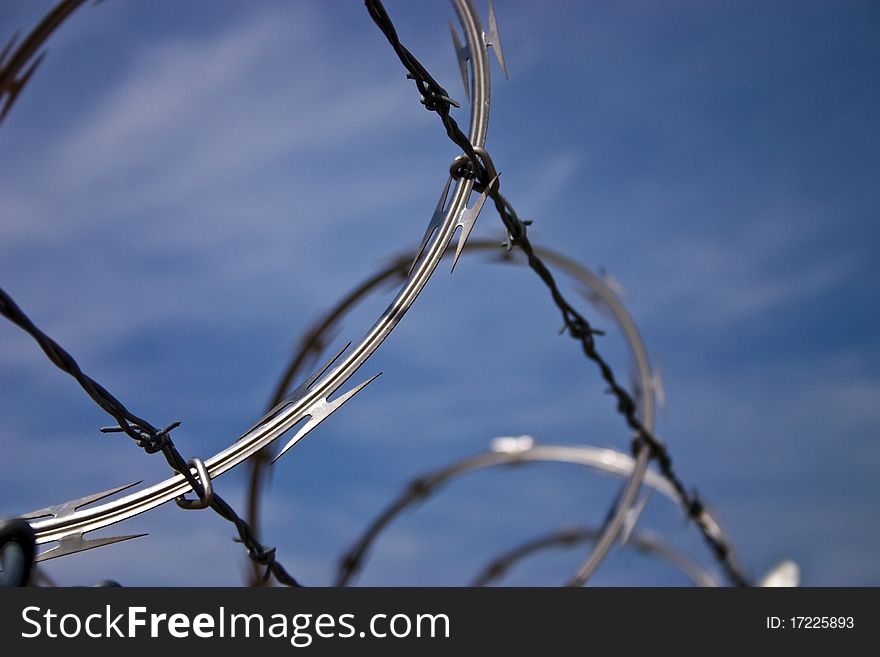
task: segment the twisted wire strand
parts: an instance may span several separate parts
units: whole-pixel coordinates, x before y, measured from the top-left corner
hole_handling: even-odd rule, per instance
[[[512,205],[500,194],[498,176],[491,176],[489,168],[450,113],[450,108],[455,105],[444,88],[432,78],[425,68],[400,41],[392,21],[379,0],[364,0],[371,17],[387,39],[419,91],[425,108],[437,114],[446,130],[447,136],[464,152],[467,162],[459,171],[460,175],[475,179],[474,191],[488,193],[508,233],[508,245],[520,248],[526,256],[530,267],[546,285],[564,321],[564,328],[572,338],[579,342],[584,355],[597,366],[603,379],[617,402],[617,410],[635,435],[632,446],[634,452],[646,448],[664,476],[674,488],[689,519],[695,522],[709,548],[731,582],[738,586],[748,586],[750,581],[735,562],[734,551],[731,544],[719,537],[706,513],[706,507],[697,492],[688,490],[673,468],[672,459],[666,447],[638,418],[636,402],[618,381],[613,370],[598,351],[594,336],[602,334],[567,301],[559,289],[551,272],[536,253],[527,235],[527,222],[519,219]]]
[[[32,337],[55,366],[75,379],[94,402],[117,421],[118,426],[101,428],[102,433],[124,432],[149,454],[161,452],[172,469],[184,476],[197,495],[201,497],[205,487],[192,473],[188,464],[172,442],[170,434],[180,423],[176,422],[162,429],[158,429],[147,421],[133,414],[103,386],[83,372],[76,360],[53,339],[36,326],[6,291],[0,288],[0,314]],[[272,574],[280,583],[290,586],[300,585],[275,558],[275,548],[268,548],[259,541],[251,527],[234,510],[225,500],[215,493],[209,506],[218,514],[235,525],[238,535],[237,540],[245,545],[250,559],[266,568],[265,578]]]
[[[332,338],[333,329],[339,320],[363,297],[383,284],[406,279],[409,260],[397,259],[388,267],[363,282],[354,289],[315,325],[306,331],[300,339],[298,348],[275,387],[266,408],[267,412],[274,408],[285,398],[297,376],[314,364],[324,351]],[[247,497],[247,521],[254,530],[258,531],[264,479],[269,472],[278,449],[270,445],[255,453],[249,460],[249,473]],[[249,580],[249,586],[258,587],[266,585],[266,580],[259,571],[258,565],[254,562]]]
[[[276,385],[268,407],[273,408],[286,394],[299,375],[318,360],[327,347],[345,315],[368,295],[399,279],[405,279],[412,262],[412,254],[407,252],[389,260],[388,264],[358,285],[312,325],[299,339],[298,347],[288,366]],[[614,318],[625,338],[638,374],[637,391],[640,415],[647,426],[653,426],[654,410],[654,380],[646,349],[634,323],[623,305],[610,288],[594,273],[558,252],[541,246],[535,246],[536,250],[542,258],[585,286],[587,298],[594,304],[602,303]],[[276,452],[275,447],[269,446],[249,459],[248,521],[255,529],[258,525],[263,483]],[[502,264],[519,263],[518,253],[503,249],[495,239],[470,239],[461,253],[484,253],[497,255],[492,260]],[[264,579],[254,563],[249,582],[251,586],[264,586]],[[443,256],[454,256],[455,248],[450,245]],[[607,515],[610,519],[616,510],[612,508]]]
[[[718,541],[710,529],[703,505],[696,493],[688,493],[673,471],[670,458],[665,448],[637,418],[635,402],[616,380],[613,371],[596,351],[594,335],[599,333],[564,298],[557,288],[552,275],[534,251],[526,235],[526,222],[520,220],[511,205],[499,192],[497,179],[490,179],[487,166],[467,137],[449,114],[450,106],[458,106],[410,52],[402,45],[390,20],[381,3],[375,0],[365,0],[372,19],[379,25],[419,89],[425,107],[439,115],[451,140],[461,147],[469,160],[459,173],[476,181],[474,188],[490,195],[507,229],[510,246],[516,245],[525,253],[531,267],[547,285],[565,320],[565,326],[572,337],[579,340],[587,357],[596,362],[618,403],[618,409],[636,433],[634,448],[647,445],[662,471],[677,491],[691,518],[695,520],[733,581],[739,584],[747,583],[730,562],[732,551],[727,543]],[[32,323],[7,293],[0,288],[0,312],[34,338],[54,365],[74,378],[95,403],[116,420],[119,430],[125,433],[148,453],[162,452],[171,467],[182,475],[198,494],[203,486],[194,476],[171,440],[170,433],[179,423],[159,429],[131,412],[105,388],[83,372],[73,357]],[[39,63],[39,58],[20,81],[14,77],[56,27],[81,4],[83,0],[62,0],[50,14],[32,34],[16,52],[2,71],[4,77],[1,90],[8,93],[3,114]],[[274,551],[259,544],[252,529],[221,499],[216,496],[210,505],[218,514],[234,523],[252,559],[267,566],[267,577],[271,571],[283,583],[297,584],[274,559]]]
[[[309,421],[288,444],[288,448],[370,381],[373,377],[330,402],[330,398],[372,354],[400,321],[430,277],[442,252],[438,246],[455,232],[455,218],[463,213],[472,188],[472,181],[460,179],[455,186],[449,207],[449,214],[427,252],[426,258],[409,276],[390,307],[380,316],[360,343],[332,368],[327,369],[341,357],[341,352],[308,380],[301,396],[284,400],[291,402],[282,409],[273,409],[234,443],[205,462],[198,462],[208,477],[216,476],[245,461],[257,451],[308,417]],[[82,373],[75,361],[55,343],[46,342],[45,337],[10,300],[4,304],[11,315],[48,349],[47,353],[57,365],[79,380],[94,400],[117,420],[118,428],[108,430],[125,432],[143,447],[163,452],[169,462],[174,464],[175,475],[165,481],[121,499],[108,502],[84,511],[89,520],[81,525],[90,528],[75,534],[83,519],[75,517],[79,512],[37,522],[38,541],[51,536],[72,537],[123,519],[125,515],[138,513],[175,498],[180,502],[189,487],[198,492],[201,503],[206,504],[210,495],[187,468],[182,472],[183,458],[175,455],[169,435],[177,424],[158,430],[146,421],[132,415],[105,389]],[[470,140],[482,145],[488,121],[488,76],[484,65],[480,74],[475,73],[474,102],[472,108]],[[474,55],[482,61],[485,50],[481,45],[476,16],[468,0],[453,0]],[[241,539],[249,548],[252,558],[267,562],[270,568],[285,579],[274,562],[274,552],[256,543],[253,534],[237,523]],[[215,499],[213,504],[224,517],[230,516],[230,510]],[[0,53],[0,65],[4,61],[14,41]],[[74,0],[62,0],[59,6],[69,4]],[[443,196],[448,194],[450,187],[448,181]],[[316,411],[322,414],[316,422]]]

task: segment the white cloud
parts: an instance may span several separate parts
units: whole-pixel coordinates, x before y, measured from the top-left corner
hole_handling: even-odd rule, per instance
[[[636,307],[637,313],[661,314],[692,325],[712,327],[760,318],[772,322],[775,313],[785,313],[787,305],[802,302],[811,296],[826,292],[850,279],[858,269],[859,261],[846,253],[833,254],[823,259],[807,259],[795,239],[784,237],[777,239],[747,231],[725,242],[692,239],[668,240],[651,250],[646,259],[651,264],[644,270],[652,276],[631,286],[640,290]]]
[[[554,197],[567,190],[571,191],[574,183],[580,173],[583,158],[578,152],[560,152],[541,160],[540,164],[534,168],[535,175],[510,197],[518,206],[516,199],[522,199],[522,208],[517,208],[519,212],[527,212],[520,218],[527,219],[528,209],[535,210],[543,214],[547,206],[553,201]],[[491,217],[494,222],[499,220],[495,217]],[[546,216],[545,220],[552,219]]]

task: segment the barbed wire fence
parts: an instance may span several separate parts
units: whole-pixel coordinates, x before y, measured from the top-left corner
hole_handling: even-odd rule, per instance
[[[364,281],[309,329],[274,391],[265,414],[232,445],[209,459],[185,458],[170,438],[179,421],[160,428],[130,411],[120,400],[83,371],[76,359],[34,323],[8,292],[0,288],[0,314],[31,336],[50,361],[77,382],[87,395],[117,423],[100,431],[125,434],[148,454],[160,453],[177,475],[163,482],[96,506],[96,502],[129,489],[124,486],[20,515],[1,526],[3,584],[52,583],[32,574],[32,563],[136,537],[132,535],[86,540],[85,533],[126,519],[172,500],[183,509],[210,508],[232,524],[253,565],[250,585],[280,584],[297,587],[300,582],[275,559],[276,550],[258,540],[260,500],[269,466],[376,377],[330,399],[369,358],[405,314],[443,257],[451,257],[453,270],[462,253],[488,252],[504,262],[522,262],[543,282],[562,318],[563,328],[598,372],[627,428],[632,432],[631,453],[589,447],[540,444],[529,438],[496,440],[489,452],[464,459],[416,479],[369,526],[339,564],[336,585],[347,585],[361,566],[371,544],[392,519],[409,504],[423,499],[452,477],[489,467],[540,461],[576,463],[624,477],[624,484],[600,527],[567,528],[533,540],[494,559],[472,583],[482,586],[498,578],[516,561],[547,546],[592,543],[592,549],[568,585],[584,585],[615,544],[629,545],[675,564],[697,585],[718,585],[716,579],[691,558],[676,551],[657,536],[635,529],[648,496],[638,497],[643,487],[658,491],[676,503],[699,532],[729,584],[742,587],[754,584],[737,560],[732,542],[696,491],[687,486],[674,468],[670,450],[654,433],[654,406],[659,387],[634,322],[613,290],[600,277],[555,251],[534,245],[526,232],[530,222],[520,219],[510,201],[500,193],[500,176],[484,144],[488,114],[488,50],[491,46],[506,73],[494,5],[489,1],[488,32],[482,29],[479,16],[469,0],[452,0],[465,36],[464,46],[454,27],[451,31],[471,109],[469,134],[462,130],[450,112],[460,106],[400,40],[392,20],[379,0],[365,0],[366,10],[400,61],[426,109],[437,114],[449,138],[462,153],[451,162],[448,179],[417,252],[396,257],[391,264]],[[0,52],[0,123],[43,60],[45,41],[85,0],[61,0],[16,48],[17,36]],[[594,307],[613,317],[625,338],[638,373],[633,392],[627,390],[599,349],[602,333],[565,297],[547,262],[581,283]],[[370,293],[393,284],[401,286],[396,298],[357,346],[343,349],[294,388],[294,383],[317,365],[334,336],[341,318]],[[218,493],[213,479],[243,462],[251,468],[245,520]],[[491,199],[507,236],[505,245],[467,239],[486,201]],[[273,447],[276,439],[299,427],[282,449]],[[57,546],[39,552],[38,547],[55,542]]]

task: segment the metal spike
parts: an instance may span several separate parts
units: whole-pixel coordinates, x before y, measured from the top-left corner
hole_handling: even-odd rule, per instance
[[[319,361],[325,349],[338,338],[340,330],[339,326],[333,325],[319,336],[319,342],[313,343],[302,363],[301,368],[308,370],[315,366]]]
[[[5,117],[15,100],[17,95],[17,88],[11,84],[9,94],[7,95],[4,103],[2,109],[0,109],[0,121],[2,121]]]
[[[453,271],[481,210],[488,196],[488,192],[496,183],[498,179],[498,175],[496,175],[476,201],[473,206],[464,210],[461,214],[456,227],[461,227],[461,231],[451,269]]]
[[[382,372],[378,373],[342,395],[331,401],[328,399],[321,399],[312,406],[306,414],[310,418],[278,453],[274,458],[272,462],[273,464],[279,459],[292,447],[311,431],[350,399],[378,377]]]
[[[80,498],[37,510],[20,516],[25,519],[36,519],[49,516],[57,518],[65,517],[72,514],[78,509],[89,504],[105,498],[142,483],[142,481],[137,481]]]
[[[349,342],[343,347],[300,385],[285,397],[284,403],[288,403],[300,397],[311,388],[314,383],[334,364],[351,345],[351,342]]]
[[[41,52],[35,60],[28,68],[17,83],[20,90],[27,82],[42,62],[47,54],[46,51]]]
[[[466,97],[470,99],[469,91],[468,70],[467,62],[471,55],[469,46],[462,44],[455,27],[450,20],[449,24],[454,46],[456,57],[459,65]]]
[[[608,319],[614,319],[614,313],[604,298],[593,288],[585,284],[580,287],[579,292],[602,316]]]
[[[602,267],[599,272],[603,281],[610,290],[618,297],[623,300],[630,300],[631,297],[621,283]]]
[[[350,346],[352,342],[349,342],[311,375],[302,383],[290,392],[277,404],[269,411],[242,433],[239,440],[244,438],[253,431],[275,416],[281,410],[289,404],[301,398],[306,395],[312,386],[340,357]]]
[[[666,409],[667,401],[662,376],[662,371],[659,363],[656,363],[653,368],[651,379],[651,385],[653,394],[657,404],[660,408],[664,410]]]
[[[8,93],[5,104],[0,112],[0,122],[4,119],[19,94],[44,58],[46,53],[42,52],[22,76],[19,80],[15,80],[10,83],[8,89]]]
[[[43,552],[37,555],[33,561],[39,562],[119,542],[141,537],[148,534],[139,534],[98,538],[94,539],[84,539],[81,534],[66,536],[60,539],[57,546]]]
[[[637,400],[641,400],[643,398],[643,394],[651,394],[647,391],[643,390],[641,383],[640,370],[634,363],[630,368],[629,375],[630,389]],[[649,388],[651,384],[649,379],[648,383]]]
[[[445,209],[452,178],[448,177],[444,188],[422,240],[417,250],[416,255],[410,266],[407,276],[411,275],[412,271],[425,249],[430,238],[436,229],[440,227],[446,214]]]
[[[509,79],[508,73],[505,62],[494,7],[494,0],[489,0],[489,32],[484,34],[484,41],[487,46],[492,46],[494,52],[505,75],[505,79]]]
[[[12,36],[6,44],[3,49],[0,53],[0,70],[1,72],[6,63],[6,59],[9,53],[18,39],[20,32],[16,31]]]
[[[651,496],[650,488],[647,493],[640,498],[627,513],[622,527],[620,532],[619,541],[620,545],[626,545],[629,541],[639,519]]]

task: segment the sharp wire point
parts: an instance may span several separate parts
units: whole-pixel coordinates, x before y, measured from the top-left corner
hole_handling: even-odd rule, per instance
[[[470,51],[468,46],[463,46],[460,40],[455,27],[450,20],[449,24],[454,46],[456,56],[459,66],[466,98],[470,100],[467,62],[470,57]]]
[[[600,271],[602,280],[611,291],[622,300],[631,300],[630,296],[622,284],[606,270],[603,267]]]
[[[498,29],[497,20],[494,8],[494,0],[489,0],[489,32],[484,35],[486,46],[491,45],[501,67],[506,79],[509,79],[508,71],[506,66],[501,43],[500,34]]]
[[[347,392],[332,400],[325,399],[319,400],[305,415],[310,418],[285,445],[272,460],[272,464],[279,460],[284,454],[317,426],[359,392],[382,374],[379,372]]]
[[[349,342],[338,351],[322,365],[317,369],[302,383],[291,391],[280,403],[276,408],[287,404],[298,399],[307,392],[313,385],[351,346],[351,342]]]
[[[429,240],[435,230],[441,226],[445,215],[445,208],[452,179],[450,175],[447,180],[428,226],[407,273],[407,276],[411,275]]]
[[[452,264],[451,272],[453,272],[469,236],[475,225],[476,221],[485,202],[488,197],[488,192],[495,184],[498,179],[497,174],[479,197],[472,207],[466,209],[462,212],[457,224],[461,231]]]
[[[70,515],[80,508],[87,505],[113,495],[142,483],[142,481],[137,481],[100,492],[88,495],[78,499],[72,500],[40,509],[19,516],[25,519],[35,519],[49,516],[53,516],[57,518],[65,517]]]
[[[43,61],[46,55],[46,51],[42,51],[33,62],[27,69],[18,82],[19,89],[24,86]]]
[[[7,56],[14,46],[20,35],[20,31],[16,31],[12,36],[7,42],[2,51],[0,51],[0,73],[2,70],[5,66]]]
[[[8,112],[15,98],[14,95],[11,94],[7,96],[2,108],[0,111],[0,122],[4,119]]]
[[[508,230],[508,247],[522,246],[531,267],[547,285],[572,337],[580,340],[587,358],[601,367],[602,377],[618,400],[618,411],[637,432],[633,445],[648,459],[634,467],[627,486],[622,489],[601,530],[613,531],[623,541],[628,539],[649,497],[636,498],[650,458],[659,464],[659,475],[679,494],[681,504],[715,550],[715,555],[733,584],[748,585],[750,579],[740,572],[728,540],[695,491],[690,494],[673,469],[666,447],[636,415],[637,407],[618,383],[614,371],[594,346],[592,336],[601,334],[566,302],[553,277],[532,248],[524,227],[510,204],[496,191],[497,174],[469,209],[470,191],[454,196],[454,204],[443,214],[450,180],[419,252],[425,248],[438,224],[446,227],[450,242],[455,230],[461,229],[452,266],[453,271],[487,197],[491,195]],[[467,135],[450,115],[449,105],[458,106],[400,42],[395,27],[379,1],[367,0],[367,8],[423,95],[424,106],[439,116],[451,140],[472,158],[479,154],[488,176],[474,160],[470,173],[477,172],[480,183],[494,175],[491,159],[484,148],[489,102],[487,48],[491,46],[506,77],[508,76],[493,0],[489,0],[488,32],[482,32],[470,2],[453,0],[468,42],[464,45],[450,22],[452,37],[467,97],[471,102],[471,129]],[[242,446],[236,445],[216,454],[218,467],[233,468],[291,429],[301,427],[294,438],[281,451],[274,461],[377,377],[379,373],[332,400],[332,396],[373,353],[410,306],[443,254],[438,239],[423,281],[417,281],[381,315],[376,325],[387,322],[387,330],[373,331],[357,346],[353,356],[327,372],[350,347],[351,342],[255,424],[251,432],[266,424]],[[166,486],[178,487],[177,476],[158,485],[78,514],[77,509],[136,485],[130,484],[33,512],[27,518],[55,517],[35,524],[35,533],[42,542],[57,541],[58,545],[38,555],[37,562],[146,535],[142,534],[85,539],[90,532],[164,503]],[[158,445],[145,439],[156,433],[150,424],[132,414],[102,386],[82,372],[73,357],[34,324],[0,288],[0,313],[33,337],[57,367],[74,378],[91,398],[121,424],[151,454],[160,449],[174,469],[185,475],[183,468],[174,466],[183,459],[170,440]],[[30,55],[38,51],[46,37],[85,0],[63,0],[25,40],[28,57],[7,62],[15,37],[0,52],[4,97],[0,97],[2,119],[46,55],[44,50],[29,65]],[[225,503],[214,505],[214,510],[238,527],[241,542],[247,546],[250,558],[269,566],[280,583],[299,585],[274,560],[274,548],[268,550],[255,539],[248,525]],[[587,561],[572,583],[584,583],[608,549],[596,547],[596,562]],[[792,581],[799,579],[796,563],[775,569],[775,576]],[[517,462],[525,462],[524,452],[516,454]],[[175,424],[156,435],[165,435]]]
[[[295,402],[305,396],[309,391],[313,385],[351,346],[351,342],[348,343],[316,370],[307,379],[285,395],[283,399],[258,420],[246,429],[238,439],[241,440],[268,420],[275,416],[285,407],[289,404]]]
[[[37,58],[29,67],[25,72],[20,79],[10,81],[7,88],[7,94],[4,105],[0,114],[0,121],[3,120],[20,93],[44,58],[46,52],[42,52]]]
[[[647,493],[641,497],[641,498],[627,513],[624,524],[620,532],[619,542],[621,546],[625,546],[629,541],[634,531],[638,521],[651,496],[651,492],[650,488]]]
[[[66,536],[60,539],[58,545],[37,555],[33,561],[39,562],[88,550],[149,535],[147,533],[138,534],[86,539],[80,534]]]
[[[667,400],[664,386],[661,366],[659,362],[654,364],[652,375],[650,381],[653,394],[658,405],[661,409],[666,410]]]
[[[321,367],[312,374],[302,385],[306,389],[310,388],[317,380],[321,376],[348,350],[352,342],[348,342]]]

